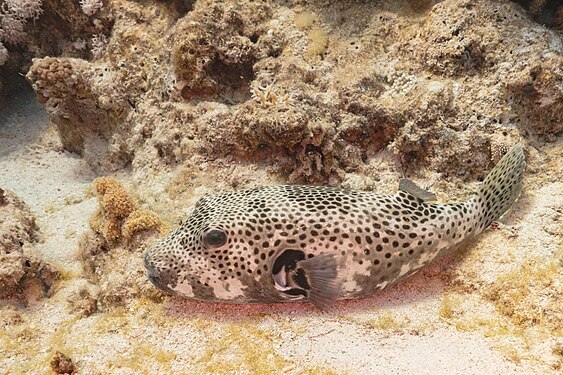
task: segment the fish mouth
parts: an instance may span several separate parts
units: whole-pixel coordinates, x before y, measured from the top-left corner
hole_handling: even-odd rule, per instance
[[[146,273],[147,277],[152,284],[159,289],[171,294],[177,294],[169,287],[168,278],[164,277],[154,266],[149,257],[149,251],[144,256],[144,266],[147,272]]]

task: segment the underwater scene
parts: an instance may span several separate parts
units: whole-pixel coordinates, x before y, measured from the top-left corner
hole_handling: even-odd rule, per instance
[[[0,374],[562,374],[563,368],[563,3],[549,0],[228,0],[0,0]]]

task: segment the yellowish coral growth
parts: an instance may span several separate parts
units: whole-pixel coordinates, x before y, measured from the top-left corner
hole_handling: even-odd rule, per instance
[[[138,209],[138,203],[128,194],[118,180],[108,177],[102,177],[94,180],[94,186],[100,206],[98,210],[91,219],[90,224],[93,230],[101,234],[109,243],[114,243],[124,239],[128,242],[136,233],[147,230],[157,229],[161,235],[167,233],[167,228],[156,214],[144,210]]]
[[[109,218],[122,219],[128,216],[135,209],[135,205],[121,184],[115,179],[108,177],[102,177],[94,180],[94,186],[97,193],[100,204]]]
[[[310,40],[310,44],[308,50],[307,48],[307,53],[312,56],[315,55],[319,55],[325,52],[328,46],[328,33],[322,28],[315,28],[310,32],[308,36]]]
[[[155,213],[143,210],[137,210],[132,212],[129,216],[125,221],[122,228],[122,235],[125,240],[130,240],[135,233],[141,231],[153,229],[157,229],[161,235],[166,234],[167,228],[160,219]]]

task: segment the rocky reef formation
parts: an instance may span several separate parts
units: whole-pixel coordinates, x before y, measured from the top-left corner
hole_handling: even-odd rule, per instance
[[[563,26],[563,6],[560,1],[556,0],[515,0],[515,2],[523,6],[532,16],[537,22],[561,29]]]
[[[13,298],[24,302],[28,299],[34,299],[49,294],[51,288],[58,277],[58,273],[54,268],[42,261],[33,248],[40,240],[39,229],[35,221],[35,217],[24,202],[13,193],[0,189],[0,299]]]
[[[115,23],[104,50],[89,61],[66,58],[36,60],[27,76],[62,134],[66,149],[83,154],[101,174],[131,164],[135,170],[188,166],[202,159],[235,158],[245,160],[265,160],[289,182],[341,183],[347,173],[365,173],[370,157],[386,148],[399,157],[404,170],[419,171],[424,165],[445,175],[481,178],[496,160],[496,151],[524,136],[534,143],[554,140],[563,125],[562,46],[557,32],[535,25],[518,5],[508,2],[441,2],[399,7],[361,3],[352,9],[338,3],[322,9],[301,7],[289,8],[270,2],[227,3],[201,0],[188,9],[157,2],[142,3],[111,2]]]
[[[110,10],[110,2],[106,0],[0,0],[0,104],[5,93],[18,86],[18,75],[26,73],[30,66],[33,57],[60,56],[87,58],[96,51],[101,42],[110,31],[113,23]]]

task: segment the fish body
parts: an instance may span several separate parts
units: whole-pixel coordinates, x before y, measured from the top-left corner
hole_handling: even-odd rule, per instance
[[[203,197],[196,204],[191,217],[169,236],[159,240],[145,255],[145,265],[149,279],[159,288],[172,293],[199,300],[239,303],[265,303],[308,300],[324,310],[336,300],[369,296],[408,277],[430,262],[449,253],[465,241],[479,234],[510,207],[521,191],[525,164],[522,146],[517,144],[501,160],[480,186],[476,194],[464,203],[448,204],[433,203],[435,197],[408,180],[401,180],[398,192],[392,195],[330,187],[295,185],[274,185]]]

